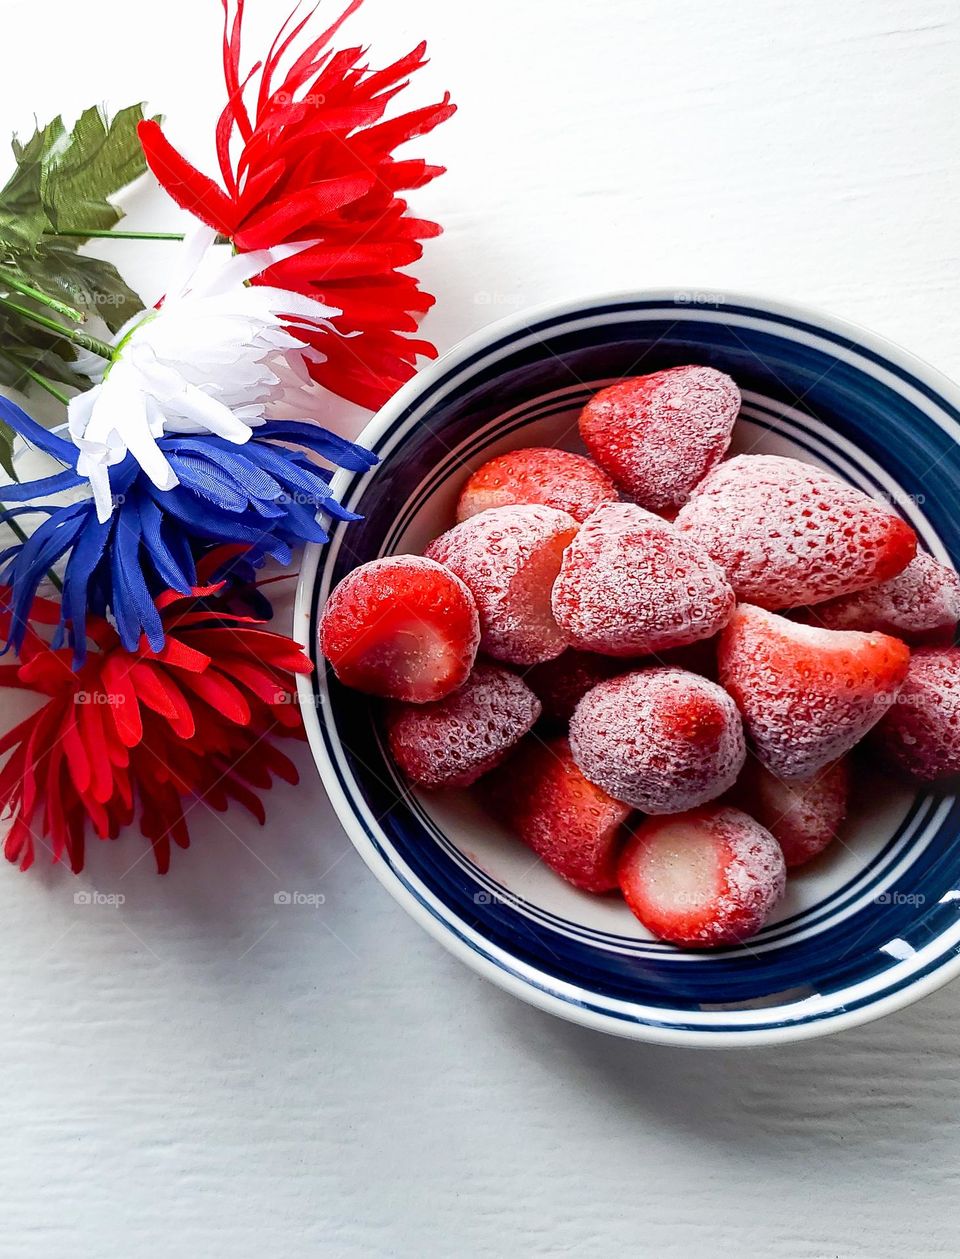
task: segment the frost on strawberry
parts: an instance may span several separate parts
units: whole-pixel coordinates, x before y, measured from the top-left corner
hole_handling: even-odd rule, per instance
[[[588,518],[565,552],[553,593],[553,613],[573,644],[581,649],[618,656],[639,656],[666,651],[712,637],[728,620],[734,608],[734,595],[723,571],[701,547],[656,515],[632,503],[605,504]]]
[[[689,492],[727,452],[741,404],[740,390],[729,376],[707,366],[681,366],[618,382],[594,395],[580,416],[580,433],[593,458],[636,502],[653,511],[671,515],[686,501]]]
[[[558,656],[568,643],[550,608],[552,587],[560,567],[562,553],[577,531],[578,525],[571,515],[546,506],[518,505],[481,511],[435,539],[425,553],[457,575],[472,592],[479,612],[482,651],[493,658],[515,664],[533,664]]]
[[[458,500],[456,516],[460,522],[484,510],[518,504],[539,504],[565,511],[581,522],[604,502],[617,500],[620,494],[611,480],[595,463],[581,455],[554,448],[528,448],[502,454],[490,460],[470,476]]]
[[[846,817],[849,787],[848,763],[845,757],[829,764],[806,779],[785,779],[773,773],[751,755],[737,786],[727,799],[748,813],[769,830],[781,845],[788,870],[799,867],[814,859],[836,839]]]
[[[734,784],[744,763],[746,751],[741,719],[732,700],[719,685],[680,669],[656,668],[623,675],[594,687],[579,703],[570,724],[570,742],[574,759],[587,778],[615,798],[653,815],[680,812],[719,797]]]
[[[737,944],[755,934],[767,921],[784,894],[786,873],[783,854],[774,836],[751,817],[735,808],[712,806],[672,816],[650,818],[640,825],[625,847],[619,863],[619,883],[631,912],[656,936],[679,945],[702,947]]]
[[[801,778],[812,775],[853,748],[887,712],[905,680],[910,657],[909,649],[898,639],[882,634],[831,630],[803,625],[751,605],[741,605],[721,636],[719,650],[720,681],[736,702],[760,762],[781,778]]]
[[[916,555],[916,537],[913,529],[886,505],[877,502],[823,470],[788,457],[744,454],[719,465],[699,484],[677,516],[676,527],[698,542],[726,572],[739,600],[772,610],[818,603],[886,581],[900,573]]]
[[[890,707],[872,736],[871,743],[884,762],[914,781],[929,783],[960,775],[960,648],[922,649],[914,653],[906,679],[895,704]]]
[[[463,687],[443,700],[427,705],[394,705],[389,709],[386,723],[390,750],[398,765],[413,782],[428,788],[467,787],[496,766],[534,725],[540,714],[540,703],[521,679],[499,665],[479,664]]]

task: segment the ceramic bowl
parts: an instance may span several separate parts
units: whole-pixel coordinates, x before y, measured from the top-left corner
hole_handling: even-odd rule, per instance
[[[455,498],[469,473],[496,453],[521,446],[555,444],[578,449],[576,415],[592,392],[620,378],[691,362],[712,365],[734,376],[744,395],[733,451],[788,454],[822,466],[901,511],[936,558],[949,562],[960,557],[960,390],[935,370],[873,334],[826,316],[778,302],[729,295],[718,301],[683,292],[640,292],[554,306],[510,317],[470,337],[404,387],[366,428],[360,440],[378,454],[381,464],[369,475],[339,474],[333,483],[343,502],[365,519],[333,530],[329,546],[310,549],[304,558],[296,616],[297,633],[316,663],[314,678],[300,681],[303,709],[315,760],[334,808],[364,861],[406,910],[461,960],[519,997],[582,1024],[637,1039],[695,1046],[759,1045],[819,1035],[876,1018],[933,990],[960,971],[960,808],[956,796],[872,783],[868,767],[841,843],[789,881],[787,896],[772,921],[746,945],[708,952],[680,950],[651,938],[618,897],[594,898],[565,884],[494,823],[468,792],[422,794],[407,787],[385,751],[375,703],[339,686],[316,651],[317,618],[331,589],[355,565],[392,552],[416,552],[452,522]]]

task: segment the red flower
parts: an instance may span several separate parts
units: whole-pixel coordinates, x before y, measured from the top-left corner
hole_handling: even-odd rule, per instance
[[[223,0],[225,15],[223,62],[228,100],[215,130],[223,188],[199,171],[171,146],[155,121],[140,123],[139,132],[148,164],[160,182],[180,205],[233,241],[241,253],[295,241],[315,241],[308,249],[266,271],[258,281],[307,294],[343,311],[338,330],[363,335],[321,339],[325,360],[310,367],[315,380],[337,394],[370,408],[378,407],[415,372],[417,355],[436,356],[434,346],[413,337],[420,317],[434,302],[414,278],[399,271],[422,256],[420,240],[440,234],[438,224],[411,217],[401,191],[418,188],[444,171],[419,159],[395,160],[393,150],[404,141],[426,134],[455,111],[446,94],[441,102],[384,121],[386,107],[424,62],[425,43],[384,70],[370,71],[359,46],[334,52],[328,42],[363,0],[353,0],[330,28],[296,51],[314,8],[290,30],[294,14],[287,19],[264,60],[242,78],[240,65],[243,0],[238,0],[232,22],[228,0]],[[256,85],[252,108],[245,102],[245,88]]]
[[[0,739],[0,753],[11,752],[0,774],[0,806],[11,823],[4,846],[5,856],[26,870],[34,861],[37,840],[48,836],[54,862],[67,859],[75,873],[83,868],[87,821],[101,839],[112,839],[138,816],[141,833],[151,842],[159,873],[168,871],[172,841],[184,849],[190,843],[184,801],[199,799],[221,811],[235,798],[263,823],[265,813],[257,792],[271,788],[273,776],[297,782],[295,765],[268,741],[274,733],[303,738],[300,714],[290,690],[290,674],[310,672],[311,664],[293,640],[259,628],[261,621],[228,611],[215,586],[195,588],[188,597],[169,590],[156,600],[167,633],[164,650],[154,654],[144,638],[136,652],[125,652],[114,629],[102,618],[88,618],[87,633],[95,648],[78,672],[71,667],[72,649],[53,649],[31,626],[18,663],[0,666],[0,684],[49,696],[45,705]],[[31,621],[50,626],[58,621],[59,607],[49,600],[36,599],[31,612]],[[11,614],[0,611],[0,626]]]

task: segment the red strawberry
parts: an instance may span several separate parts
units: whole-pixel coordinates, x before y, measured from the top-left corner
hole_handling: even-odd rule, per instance
[[[719,651],[720,681],[737,703],[760,760],[776,775],[786,778],[806,778],[846,753],[878,722],[894,700],[906,676],[910,651],[900,640],[881,634],[830,630],[802,625],[747,604],[740,606],[721,636]]]
[[[574,763],[567,739],[559,738],[543,743],[535,739],[527,740],[484,786],[484,792],[493,813],[501,818],[541,859],[566,880],[587,892],[602,893],[617,888],[617,858],[626,832],[622,829],[631,810],[588,781]]]
[[[730,377],[708,366],[681,366],[622,381],[597,393],[584,408],[580,418],[580,433],[589,451],[598,464],[643,507],[669,514],[676,511],[685,501],[689,492],[727,451],[741,402],[739,389]]]
[[[627,674],[595,686],[579,703],[570,724],[570,742],[574,759],[587,778],[613,797],[649,813],[662,814],[680,812],[716,798],[732,786],[742,768],[746,753],[742,724],[733,701],[717,684],[679,669],[657,668]]]
[[[522,673],[524,679],[541,701],[544,717],[554,721],[568,722],[580,700],[596,684],[624,672],[630,667],[630,663],[622,659],[569,649],[556,658],[533,666]]]
[[[546,506],[522,505],[487,510],[467,519],[432,542],[425,553],[454,572],[470,588],[479,610],[482,650],[491,657],[517,664],[532,664],[557,656],[568,645],[551,612],[551,593],[564,550],[578,529],[577,522],[568,514]]]
[[[749,756],[743,773],[728,800],[747,812],[772,833],[781,846],[788,870],[802,866],[818,855],[835,839],[846,816],[849,784],[848,761],[843,758],[826,766],[809,778],[801,780],[784,780],[766,768],[755,758]]]
[[[391,556],[367,563],[347,574],[328,599],[319,625],[319,647],[341,682],[357,690],[412,703],[426,703],[442,698],[466,682],[476,656],[480,635],[477,607],[465,584],[438,563],[416,556]]]
[[[456,519],[462,521],[484,510],[516,504],[540,504],[567,512],[581,522],[600,504],[618,499],[618,491],[610,479],[588,458],[561,449],[545,448],[530,448],[504,453],[487,462],[468,479],[457,504]]]
[[[617,656],[636,656],[661,652],[713,636],[728,620],[734,608],[734,594],[723,572],[705,552],[662,519],[632,503],[604,504],[588,518],[565,552],[553,593],[553,613],[576,647]]]
[[[886,507],[821,469],[787,457],[746,454],[719,465],[698,485],[677,517],[676,526],[698,542],[725,569],[738,598],[770,610],[820,602],[867,587],[898,575],[914,557],[917,537],[911,527]]]
[[[873,630],[897,636],[911,645],[947,646],[953,642],[960,615],[960,577],[955,570],[937,562],[921,551],[899,575],[875,586],[803,609],[796,618],[808,623],[834,629]]]
[[[630,910],[656,937],[678,944],[695,947],[735,944],[755,934],[765,923],[784,893],[786,873],[783,854],[775,838],[754,819],[734,808],[713,806],[667,817],[646,819],[629,839],[619,862],[619,882]]]
[[[928,783],[960,774],[960,648],[922,649],[914,653],[903,688],[875,730],[871,742],[884,761],[915,781]]]
[[[445,699],[429,705],[395,705],[388,711],[386,724],[389,744],[396,763],[411,780],[427,788],[466,787],[495,767],[533,726],[540,714],[540,702],[518,676],[496,665],[479,664],[465,685]]]

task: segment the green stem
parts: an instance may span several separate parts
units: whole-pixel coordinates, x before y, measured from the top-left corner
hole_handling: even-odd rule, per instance
[[[65,406],[69,403],[69,397],[58,389],[46,378],[19,360],[16,355],[4,349],[0,349],[0,357],[4,358],[20,372],[42,388]]]
[[[113,360],[114,348],[105,341],[61,324],[56,321],[6,298],[0,296],[0,305],[30,322],[44,328],[109,361]]]
[[[10,519],[5,522],[14,534],[21,542],[25,543],[28,541],[28,537],[15,519]],[[63,588],[62,582],[55,572],[51,568],[47,572],[48,578],[57,590],[62,592]]]
[[[49,236],[86,239],[93,238],[137,240],[180,241],[184,240],[184,234],[172,232],[144,232],[108,229],[64,229],[44,231],[44,235]]]
[[[0,287],[5,287],[20,293],[55,311],[73,322],[80,323],[85,322],[86,317],[84,313],[57,299],[51,297],[9,273],[6,269],[0,269]]]

